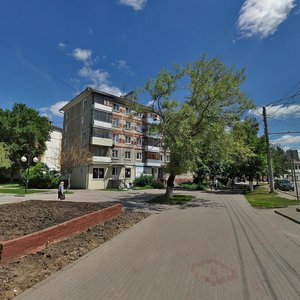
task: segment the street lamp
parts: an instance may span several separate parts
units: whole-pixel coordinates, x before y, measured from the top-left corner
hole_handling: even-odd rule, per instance
[[[28,189],[29,175],[29,169],[31,162],[33,162],[35,163],[39,161],[40,160],[36,157],[31,158],[33,157],[32,156],[27,154],[25,154],[21,157],[21,161],[24,163],[28,162],[27,163],[25,175],[25,194],[26,194]]]

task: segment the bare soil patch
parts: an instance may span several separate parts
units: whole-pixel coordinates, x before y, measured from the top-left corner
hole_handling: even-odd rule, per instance
[[[126,212],[118,217],[97,226],[84,232],[54,244],[49,244],[43,251],[23,257],[17,261],[6,266],[0,266],[0,299],[11,299],[23,291],[74,261],[143,219],[149,214],[132,212]],[[89,203],[42,201],[35,200],[19,203],[0,205],[0,239],[7,239],[34,232],[63,222],[93,211],[110,206],[116,203]],[[15,225],[15,230],[13,225],[9,224],[10,222]],[[5,232],[4,226],[9,233]],[[40,216],[44,216],[45,220]]]
[[[105,208],[114,204],[113,202],[99,203],[60,201],[29,200],[24,202],[16,203],[4,204],[0,206],[0,240],[6,240],[29,234],[64,222],[86,214],[98,210]]]

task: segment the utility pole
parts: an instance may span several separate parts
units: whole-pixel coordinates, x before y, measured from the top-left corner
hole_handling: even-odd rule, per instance
[[[263,119],[264,123],[266,140],[267,152],[268,168],[269,176],[269,180],[270,192],[274,192],[274,184],[273,173],[272,158],[270,146],[269,141],[268,126],[267,122],[266,109],[267,108],[263,107]]]

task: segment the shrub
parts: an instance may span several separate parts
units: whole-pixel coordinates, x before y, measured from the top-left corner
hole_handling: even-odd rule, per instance
[[[29,188],[56,188],[59,184],[60,180],[60,176],[58,172],[56,171],[49,170],[49,169],[44,163],[40,162],[39,162],[33,166],[32,165],[29,169],[28,175],[29,183]],[[26,170],[24,170],[21,175],[24,180],[25,180],[26,176]]]
[[[137,186],[144,186],[148,185],[152,186],[154,181],[153,177],[148,175],[141,175],[141,176],[136,178],[134,181],[134,185]]]

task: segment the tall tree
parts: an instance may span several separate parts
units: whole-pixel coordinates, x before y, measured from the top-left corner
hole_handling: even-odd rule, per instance
[[[88,165],[91,161],[92,154],[91,153],[87,147],[82,146],[81,142],[78,139],[71,142],[63,149],[61,157],[61,161],[62,171],[66,173],[68,176],[68,188],[71,188],[71,175],[73,171],[73,169],[79,166],[83,166]]]
[[[12,173],[17,172],[22,168],[22,164],[20,158],[25,154],[38,157],[42,155],[46,149],[46,143],[50,138],[50,133],[52,129],[52,126],[47,118],[39,115],[38,111],[28,107],[24,104],[18,103],[13,106],[12,110],[4,110],[0,109],[0,141],[9,145],[10,152],[9,157],[12,163],[11,167]]]
[[[11,160],[9,158],[9,152],[8,148],[4,143],[0,142],[0,168],[9,168],[11,165]]]
[[[227,67],[217,58],[209,60],[204,57],[202,59],[186,66],[183,68],[178,66],[172,71],[161,70],[155,79],[148,81],[145,88],[146,93],[150,95],[152,103],[152,110],[158,113],[161,123],[152,125],[152,131],[162,134],[162,142],[165,147],[170,150],[170,162],[167,167],[167,171],[170,173],[167,183],[166,195],[171,197],[173,193],[174,181],[176,176],[187,171],[196,169],[198,161],[201,160],[201,155],[206,149],[206,141],[221,142],[225,134],[227,125],[231,127],[239,121],[242,114],[254,105],[251,102],[247,97],[240,89],[240,85],[245,80],[244,70],[237,70],[232,67]]]

